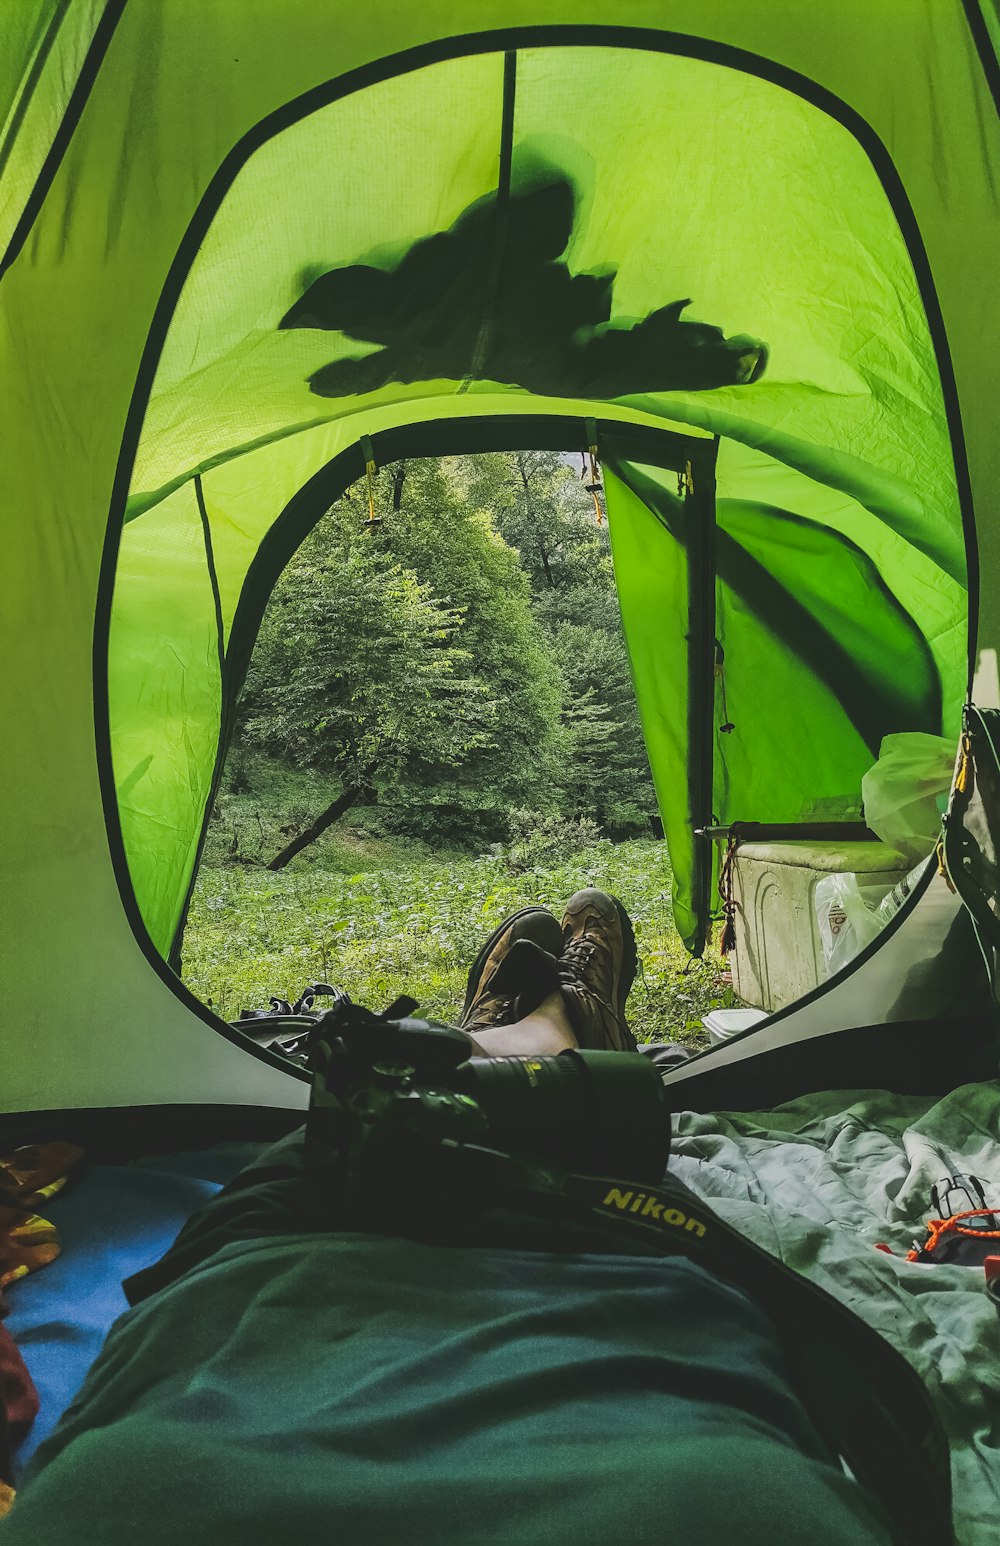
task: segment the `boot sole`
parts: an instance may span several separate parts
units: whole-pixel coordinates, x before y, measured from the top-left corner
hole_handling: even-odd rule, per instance
[[[486,961],[497,943],[519,920],[534,914],[547,912],[548,910],[540,906],[530,906],[520,910],[503,921],[485,942],[470,968],[468,975],[466,992],[460,1019],[464,1021],[475,996],[475,991],[479,983],[479,978]]]
[[[626,1002],[637,973],[638,965],[637,945],[630,917],[618,899],[612,896],[620,921],[625,946],[622,972],[619,987],[619,1000],[618,1011],[623,1023]]]

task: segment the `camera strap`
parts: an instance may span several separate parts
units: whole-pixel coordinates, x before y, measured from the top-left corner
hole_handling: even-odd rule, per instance
[[[922,1378],[902,1355],[844,1304],[727,1225],[690,1190],[669,1178],[658,1187],[573,1175],[565,1180],[562,1196],[572,1210],[599,1222],[603,1231],[660,1255],[684,1255],[748,1293],[771,1319],[782,1344],[791,1377],[819,1430],[859,1479],[880,1499],[905,1541],[944,1543],[952,1541],[950,1461],[947,1439]]]
[[[440,1242],[470,1240],[469,1212],[478,1215],[472,1233],[478,1243],[497,1243],[488,1209],[495,1205],[507,1225],[500,1235],[519,1244],[515,1220],[528,1214],[545,1227],[530,1243],[536,1248],[686,1257],[747,1293],[771,1319],[786,1358],[790,1378],[824,1439],[882,1504],[901,1542],[945,1546],[953,1541],[949,1449],[943,1428],[921,1376],[893,1346],[832,1295],[787,1267],[724,1222],[689,1189],[669,1176],[657,1187],[628,1180],[559,1173],[495,1151],[462,1145],[460,1166],[438,1151],[432,1190],[437,1199],[432,1229],[411,1213],[407,1232]]]

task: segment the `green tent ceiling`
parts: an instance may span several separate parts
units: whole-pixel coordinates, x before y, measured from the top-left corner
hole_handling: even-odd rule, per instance
[[[775,820],[852,814],[879,729],[956,729],[966,674],[966,524],[976,495],[982,553],[994,552],[986,497],[1000,472],[992,414],[998,123],[983,62],[984,17],[957,4],[839,3],[820,16],[797,0],[753,8],[731,0],[623,1],[468,5],[455,38],[450,6],[259,0],[238,5],[131,2],[124,6],[36,5],[11,56],[2,209],[21,210],[1,287],[8,517],[8,723],[19,727],[8,802],[12,919],[26,985],[44,971],[84,1009],[79,1040],[66,1031],[56,1069],[16,1075],[7,1095],[14,1105],[135,1098],[138,1089],[257,1099],[284,1082],[277,1070],[230,1054],[153,973],[148,939],[167,951],[181,917],[238,668],[294,507],[330,463],[360,471],[359,443],[417,426],[463,422],[551,415],[603,424],[616,572],[654,771],[683,875],[689,747],[678,600],[689,588],[690,541],[671,457],[615,454],[614,423],[683,435],[716,455],[714,607],[732,735],[715,734],[714,815]],[[683,316],[745,341],[713,353],[715,376],[666,369],[667,307],[690,296]],[[98,1019],[123,1046],[138,1004],[145,1067],[92,1068],[84,1044]],[[54,1034],[25,987],[16,1014],[39,1055]],[[767,370],[748,381],[755,339],[767,343]],[[1000,634],[989,588],[981,642]],[[795,598],[798,634],[790,639],[782,596]]]

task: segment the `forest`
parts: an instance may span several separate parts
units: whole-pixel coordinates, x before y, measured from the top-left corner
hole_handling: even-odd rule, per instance
[[[185,935],[183,969],[190,986],[229,1019],[276,996],[292,998],[310,981],[332,981],[375,1009],[403,990],[419,999],[423,1010],[446,1018],[458,1012],[467,966],[482,939],[506,913],[537,899],[556,910],[577,887],[594,883],[621,896],[636,925],[644,966],[629,1009],[635,1031],[648,1039],[703,1040],[700,1015],[731,997],[718,959],[690,964],[669,919],[670,877],[618,610],[607,522],[593,467],[557,453],[528,451],[392,464],[347,492],[320,520],[286,567],[269,601],[246,680]]]

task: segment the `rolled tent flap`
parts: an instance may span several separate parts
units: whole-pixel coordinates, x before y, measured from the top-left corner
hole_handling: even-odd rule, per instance
[[[151,938],[165,956],[171,944],[171,921],[179,915],[196,860],[202,814],[208,801],[219,742],[222,711],[221,663],[223,651],[214,559],[200,495],[200,479],[185,484],[160,505],[153,553],[146,544],[147,531],[139,521],[127,527],[119,558],[117,600],[112,619],[111,648],[120,668],[109,679],[109,714],[120,730],[115,747],[119,808],[123,827],[156,835],[131,855],[132,876],[138,880]],[[126,711],[154,690],[143,717]],[[150,617],[169,619],[169,626],[150,629]],[[198,643],[198,649],[178,650],[178,638]],[[155,737],[149,730],[152,715],[157,725]]]
[[[689,752],[687,621],[689,579],[686,547],[680,537],[661,522],[652,506],[604,463],[605,485],[616,582],[644,736],[674,874],[673,915],[685,947],[700,954],[705,940],[706,912],[692,906],[692,883],[695,867],[695,822],[687,779]]]
[[[641,716],[674,872],[674,916],[687,948],[701,953],[713,905],[703,873],[710,860],[698,828],[747,821],[792,825],[861,819],[861,779],[877,756],[882,737],[897,730],[952,731],[960,699],[963,663],[948,647],[935,651],[943,621],[948,634],[964,621],[963,591],[952,582],[942,582],[953,603],[948,613],[930,560],[915,548],[885,574],[849,534],[806,515],[747,500],[716,499],[711,543],[701,549],[710,574],[691,573],[698,553],[691,526],[709,515],[662,470],[619,461],[611,469],[606,462],[606,485],[616,579]],[[691,602],[711,611],[715,648],[707,644],[692,620]],[[696,768],[707,765],[711,801],[698,803]],[[701,652],[700,669],[692,669],[692,648]]]

